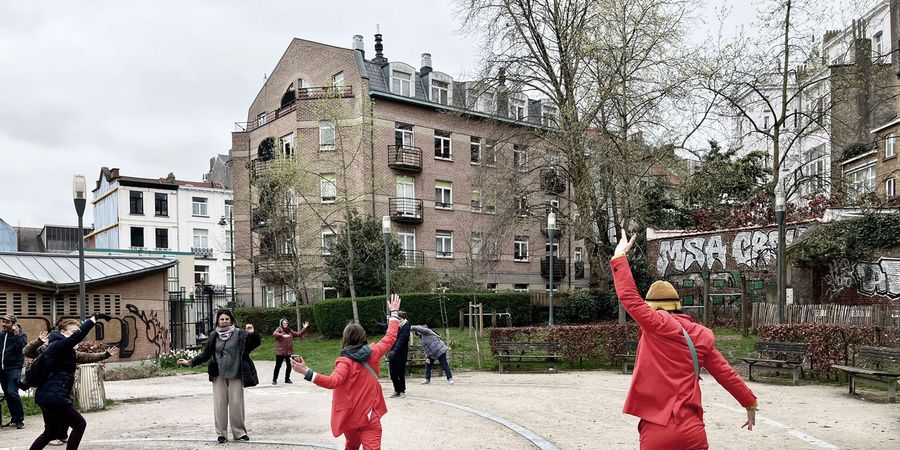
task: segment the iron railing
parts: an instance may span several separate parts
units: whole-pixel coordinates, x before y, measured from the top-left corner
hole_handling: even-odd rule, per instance
[[[420,147],[397,145],[388,145],[388,163],[389,167],[399,170],[413,171],[418,172],[422,170],[422,151]]]
[[[389,198],[389,212],[391,219],[399,222],[414,223],[422,223],[423,219],[423,200],[414,198]]]

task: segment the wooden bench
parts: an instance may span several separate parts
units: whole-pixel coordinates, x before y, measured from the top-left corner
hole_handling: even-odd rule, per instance
[[[622,373],[627,374],[628,372],[628,365],[631,364],[633,368],[636,359],[636,355],[637,351],[638,343],[637,341],[626,341],[624,353],[619,353],[614,355],[615,361],[622,361]]]
[[[424,370],[426,363],[426,357],[423,345],[418,345],[410,344],[406,368],[407,375],[410,375],[414,371],[421,369]],[[442,367],[437,359],[432,359],[431,364],[434,376],[444,376]],[[451,361],[451,351],[448,347],[447,355],[448,365]]]
[[[896,402],[896,393],[898,381],[900,377],[900,371],[890,371],[885,366],[900,365],[900,349],[896,348],[863,346],[859,350],[859,356],[863,361],[862,367],[835,365],[831,367],[847,373],[850,394],[855,394],[857,379],[862,379],[869,383],[888,388],[889,402]]]
[[[757,341],[753,350],[759,353],[759,358],[740,358],[749,365],[749,380],[753,380],[752,374],[754,366],[763,367],[773,369],[778,374],[788,371],[792,372],[793,380],[793,384],[798,384],[800,378],[803,374],[803,364],[806,363],[807,355],[808,345],[804,343],[783,342]]]
[[[544,364],[548,363],[552,364],[553,368],[558,371],[559,362],[561,358],[559,354],[561,345],[557,342],[499,342],[494,349],[496,352],[495,358],[499,361],[499,372],[504,373],[504,364],[514,364],[518,367],[524,364]]]

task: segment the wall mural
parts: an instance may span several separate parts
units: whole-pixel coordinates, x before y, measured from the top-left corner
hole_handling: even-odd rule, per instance
[[[152,310],[148,313],[139,309],[134,305],[130,304],[126,304],[126,310],[133,314],[144,324],[146,336],[149,342],[156,346],[158,355],[168,348],[168,342],[169,336],[168,329],[159,318],[158,313]]]
[[[854,265],[845,259],[836,260],[829,263],[828,273],[822,278],[828,293],[837,293],[844,289],[855,288],[857,293],[866,296],[882,296],[892,299],[900,299],[900,259],[894,258],[882,258],[875,262],[861,262]]]

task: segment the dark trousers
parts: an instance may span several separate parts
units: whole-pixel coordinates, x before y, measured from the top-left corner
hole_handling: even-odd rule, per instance
[[[0,371],[0,385],[2,385],[2,391],[9,409],[12,423],[20,423],[24,422],[24,411],[16,381],[19,380],[22,368],[16,368],[14,369],[8,369]]]
[[[405,370],[406,372],[406,358],[403,359],[396,357],[389,361],[390,376],[395,392],[400,393],[405,393],[406,387]]]
[[[283,361],[286,365],[285,372],[285,380],[289,382],[292,369],[290,360],[290,356],[286,356],[276,355],[276,361],[275,368],[273,374],[273,381],[277,381],[278,375]]]
[[[39,450],[44,449],[51,440],[58,439],[62,439],[59,435],[61,429],[71,427],[72,431],[70,435],[66,446],[67,450],[73,450],[78,448],[86,428],[86,422],[82,415],[70,404],[61,404],[59,405],[51,405],[41,406],[42,414],[44,422],[44,432],[38,436],[31,446],[29,450]]]
[[[452,372],[450,368],[447,360],[446,353],[437,358],[448,380],[452,379]],[[432,365],[429,363],[425,365],[425,379],[430,381],[432,372]]]

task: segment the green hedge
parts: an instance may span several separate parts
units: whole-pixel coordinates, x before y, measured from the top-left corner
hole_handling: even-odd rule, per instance
[[[446,307],[450,326],[459,326],[459,311],[463,309],[467,310],[469,302],[483,303],[485,313],[494,312],[511,312],[514,325],[520,326],[532,324],[532,304],[530,294],[526,293],[511,292],[509,293],[451,293],[445,294],[447,298]],[[313,304],[313,322],[325,337],[340,337],[346,324],[352,321],[352,308],[350,299],[343,298],[321,301]],[[432,328],[443,326],[437,295],[430,293],[409,293],[401,294],[402,302],[401,308],[409,314],[409,320],[415,324],[426,324]],[[380,296],[356,298],[361,323],[370,334],[375,332],[375,322],[385,322],[385,296]]]
[[[296,308],[292,306],[275,308],[265,307],[251,307],[237,308],[234,311],[238,324],[242,326],[248,323],[254,324],[255,329],[262,334],[271,334],[279,325],[279,320],[283,318],[287,318],[293,330],[299,330],[300,326],[296,322]],[[310,331],[317,329],[313,317],[313,305],[300,305],[301,321],[310,321]]]

